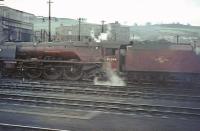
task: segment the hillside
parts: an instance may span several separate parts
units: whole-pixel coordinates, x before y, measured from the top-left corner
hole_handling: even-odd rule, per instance
[[[165,39],[172,42],[177,42],[177,37],[178,35],[179,42],[184,43],[190,43],[196,41],[200,41],[200,27],[198,26],[194,26],[178,24],[162,24],[160,25],[155,25],[135,26],[131,26],[130,29],[130,34],[133,35],[134,35],[134,39],[139,40],[154,40]]]

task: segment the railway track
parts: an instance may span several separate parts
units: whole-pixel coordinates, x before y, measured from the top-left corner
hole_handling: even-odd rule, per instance
[[[85,85],[80,85],[78,86],[77,84],[73,85],[72,84],[66,85],[68,84],[63,85],[49,84],[51,85],[46,84],[36,83],[26,83],[28,82],[20,83],[14,83],[16,82],[10,83],[1,83],[0,81],[0,91],[23,91],[40,92],[53,93],[72,94],[94,95],[101,96],[106,96],[122,98],[134,98],[153,99],[159,99],[176,100],[189,101],[200,102],[200,96],[198,95],[187,95],[187,93],[181,95],[176,93],[177,92],[166,93],[162,93],[155,91],[143,90],[143,88],[141,89],[136,88],[118,87],[96,86],[87,84],[87,86]],[[186,89],[185,92],[187,91]]]
[[[181,95],[176,92],[179,89],[170,88],[164,89],[166,88],[161,87],[160,91],[154,90],[157,87],[151,87],[147,86],[145,87],[137,85],[127,86],[123,87],[111,86],[104,86],[94,85],[91,83],[81,83],[68,82],[70,83],[62,82],[32,81],[4,80],[0,82],[0,102],[3,103],[13,104],[17,104],[42,107],[54,107],[65,108],[89,110],[94,110],[106,112],[111,113],[136,114],[143,114],[153,116],[158,116],[167,117],[174,116],[184,118],[189,118],[194,117],[200,118],[200,108],[183,107],[175,106],[168,106],[160,104],[153,105],[151,104],[141,104],[129,102],[120,101],[127,98],[158,99],[163,99],[181,101],[195,102],[200,103],[200,96],[191,95],[187,95],[183,94]],[[92,97],[85,99],[81,99],[78,94],[89,96],[99,96],[103,97],[108,96],[116,99],[109,100],[103,99],[89,99]],[[77,98],[60,97],[67,94],[76,94]],[[183,88],[184,92],[189,92],[193,89]],[[166,91],[171,93],[162,93]],[[51,95],[56,94],[57,96]],[[199,88],[194,88],[197,90]]]
[[[93,83],[93,81],[71,81],[67,80],[69,81],[57,80],[53,81],[43,80],[36,80],[20,79],[7,79],[3,78],[5,79],[1,79],[0,83],[12,83],[10,84],[15,83],[22,83],[31,84],[35,84],[50,85],[80,85],[81,82],[81,85],[86,85],[84,86],[88,85],[92,85]]]
[[[57,84],[62,85],[71,84],[75,85],[74,84],[82,83],[81,84],[87,85],[90,84],[88,85],[94,84],[94,81],[92,80],[84,80],[74,81],[66,80],[68,81],[62,80],[55,80],[53,81],[40,79],[36,79],[32,80],[33,79],[17,78],[1,78],[2,81],[7,82],[20,82],[24,81],[23,82],[35,83],[50,84],[48,85],[53,84],[53,85]],[[200,88],[200,82],[191,83],[187,82],[173,82],[163,83],[157,82],[159,83],[152,82],[154,83],[150,82],[127,82],[127,86],[129,87],[134,86],[152,86],[169,87],[176,86],[188,88],[192,86],[192,87],[199,88]],[[102,85],[104,86],[103,83]]]
[[[97,88],[105,90],[109,90],[128,91],[133,91],[135,90],[143,92],[153,92],[160,93],[165,92],[167,93],[174,92],[182,94],[190,94],[188,93],[195,94],[200,94],[200,85],[184,85],[180,84],[176,85],[176,84],[161,85],[149,83],[131,85],[123,86],[114,86],[98,85],[94,85],[94,83],[92,82],[78,81],[66,81],[68,82],[62,81],[28,81],[18,80],[2,79],[2,81],[0,81],[0,85],[5,84],[17,85],[23,84],[27,86],[35,86],[33,87],[40,86],[45,86],[64,87],[73,87],[90,88],[97,89]]]
[[[149,115],[154,116],[169,117],[173,116],[183,118],[200,118],[200,108],[177,107],[175,106],[154,105],[127,103],[118,101],[94,100],[87,100],[76,98],[61,98],[49,96],[45,95],[47,96],[42,95],[42,96],[34,94],[23,94],[15,93],[17,94],[11,93],[0,93],[0,102],[3,103],[8,103],[26,105],[35,106],[42,107],[40,106],[48,107],[52,107],[72,109],[93,110],[106,112],[111,113],[133,114],[138,114]]]
[[[20,125],[10,124],[4,123],[0,123],[0,130],[5,131],[70,131],[68,130],[63,130],[57,129],[47,128],[32,126],[28,126]]]

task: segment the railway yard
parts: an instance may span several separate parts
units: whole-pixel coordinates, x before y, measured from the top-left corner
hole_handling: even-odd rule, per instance
[[[80,82],[66,81],[28,80],[19,79],[3,78],[0,82],[0,130],[25,130],[44,131],[48,130],[57,131],[63,130],[78,131],[89,131],[87,130],[102,131],[132,130],[141,131],[146,130],[150,131],[161,130],[180,130],[182,131],[187,130],[194,131],[200,128],[199,121],[200,123],[200,95],[199,84],[192,85],[190,84],[176,84],[174,83],[162,85],[149,83],[142,83],[128,84],[125,86],[117,86],[95,85],[91,82],[79,81]]]
[[[192,20],[197,11],[195,6],[191,3],[185,1],[185,6],[181,7],[181,2],[175,3],[172,0],[170,4],[156,1],[147,3],[143,1],[140,9],[140,2],[132,2],[126,7],[124,3],[130,3],[117,1],[109,2],[105,1],[93,2],[75,2],[76,6],[67,1],[60,0],[60,2],[48,0],[48,17],[43,13],[47,8],[42,7],[42,2],[30,0],[26,6],[25,1],[14,3],[21,5],[15,9],[13,5],[14,1],[11,3],[6,0],[0,0],[0,131],[200,131],[200,27],[197,20]],[[94,13],[94,16],[102,19],[101,23],[89,20],[86,16],[82,14],[89,9],[88,13]],[[117,20],[120,14],[124,17],[130,14],[127,18],[131,20]],[[68,13],[72,14],[78,12],[75,16],[84,16],[84,18],[72,18]],[[51,6],[52,2],[54,7],[52,11],[55,16],[51,16]],[[147,16],[139,13],[141,9]],[[151,21],[157,18],[159,19],[157,22]],[[103,11],[109,6],[109,11]],[[131,11],[131,9],[139,9],[138,11]],[[56,15],[56,10],[62,11]],[[187,20],[181,20],[183,15]],[[110,10],[115,14],[109,15]],[[62,14],[69,15],[69,17],[62,16]],[[167,17],[174,18],[168,21]],[[127,9],[128,13],[122,13]],[[26,9],[30,8],[30,13]],[[177,17],[172,15],[177,13]],[[186,8],[188,12],[184,13]],[[101,14],[102,11],[107,14]],[[164,15],[167,19],[162,18]],[[120,4],[119,8],[116,4]],[[173,12],[173,4],[175,9]],[[144,22],[140,21],[144,18]],[[36,4],[31,4],[31,1]],[[60,5],[61,1],[63,6]]]

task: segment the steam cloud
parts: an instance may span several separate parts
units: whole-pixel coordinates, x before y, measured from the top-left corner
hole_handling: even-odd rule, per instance
[[[108,24],[106,33],[100,33],[100,34],[96,39],[94,30],[93,28],[90,32],[90,36],[94,39],[94,41],[99,43],[99,42],[108,40],[108,38],[111,34],[111,26],[109,25]]]
[[[94,79],[94,84],[97,85],[101,85],[116,86],[126,86],[126,84],[123,79],[119,77],[116,73],[117,72],[114,72],[109,66],[106,70],[106,76],[107,74],[108,81],[99,81],[97,77]]]

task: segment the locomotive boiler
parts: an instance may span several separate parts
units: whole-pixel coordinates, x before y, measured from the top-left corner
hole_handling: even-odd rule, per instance
[[[101,47],[97,44],[75,42],[65,42],[43,43],[24,43],[20,42],[20,43],[7,42],[0,45],[0,71],[1,75],[10,75],[17,74],[31,78],[31,79],[42,78],[53,80],[60,78],[70,80],[78,80],[82,78],[90,78],[100,74],[102,66],[102,54]]]

